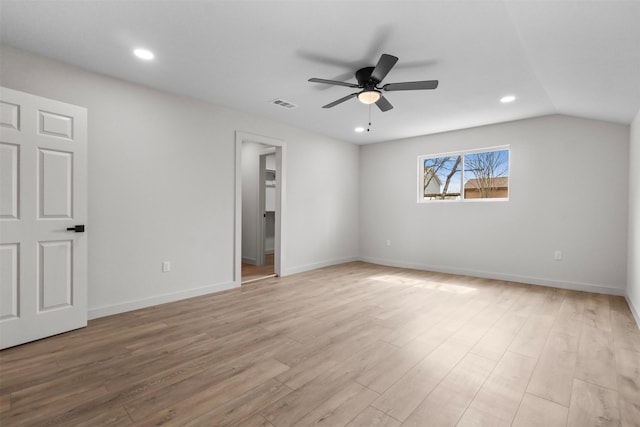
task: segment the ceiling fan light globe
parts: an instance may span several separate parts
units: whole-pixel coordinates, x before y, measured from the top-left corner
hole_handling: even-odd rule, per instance
[[[364,91],[360,92],[357,96],[359,101],[362,103],[367,105],[372,104],[376,102],[380,99],[381,95],[380,91],[374,90],[370,90],[368,91]]]

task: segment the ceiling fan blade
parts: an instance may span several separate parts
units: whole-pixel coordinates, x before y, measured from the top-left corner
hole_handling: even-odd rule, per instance
[[[398,58],[394,56],[386,54],[382,54],[377,64],[374,69],[371,73],[371,79],[379,83],[384,79],[389,72],[394,66],[398,60]]]
[[[392,83],[384,85],[382,89],[386,91],[412,90],[419,90],[436,89],[438,86],[438,80],[432,80],[428,81],[403,82],[399,83]]]
[[[353,88],[357,88],[360,87],[356,84],[339,81],[315,78],[312,78],[308,80],[310,82],[327,84],[334,85],[344,86]]]
[[[353,93],[351,94],[346,96],[328,104],[322,107],[323,108],[331,108],[348,100],[358,95],[356,94],[358,93]]]
[[[382,112],[385,112],[393,108],[392,104],[383,96],[381,96],[377,102],[376,103],[376,104]]]

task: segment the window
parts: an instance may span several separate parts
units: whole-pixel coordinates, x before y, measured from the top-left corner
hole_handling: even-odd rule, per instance
[[[486,149],[426,156],[419,156],[419,202],[437,200],[464,200],[477,199],[508,200],[509,194],[509,146]]]

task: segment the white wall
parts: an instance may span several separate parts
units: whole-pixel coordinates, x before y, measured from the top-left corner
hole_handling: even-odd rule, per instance
[[[358,252],[358,195],[359,187],[358,176],[359,166],[358,162],[359,146],[350,145],[341,152],[330,146],[338,144],[328,142],[324,144],[308,144],[304,143],[287,146],[286,185],[288,211],[286,221],[288,226],[287,235],[299,233],[296,238],[301,244],[295,246],[288,244],[286,256],[289,261],[287,269],[288,273],[299,272],[348,259]],[[305,212],[293,217],[290,212]],[[355,256],[350,260],[355,260],[359,257]],[[316,260],[328,260],[322,262]]]
[[[234,229],[234,187],[235,131],[240,130],[283,140],[287,146],[287,239],[282,245],[287,253],[284,274],[357,258],[358,178],[358,147],[241,113],[117,80],[3,46],[0,51],[0,85],[88,108],[89,132],[88,160],[89,168],[89,218],[87,222],[89,249],[89,316],[94,317],[236,286],[233,281]],[[171,273],[160,273],[163,259],[173,262]],[[327,164],[332,176],[326,180]]]
[[[361,147],[360,198],[360,252],[363,259],[379,263],[601,292],[625,294],[627,258],[628,175],[629,131],[628,126],[561,116],[537,118]],[[510,200],[506,202],[463,202],[417,203],[417,157],[421,155],[494,146],[511,144]],[[563,250],[563,261],[554,261],[553,252],[557,249]],[[391,246],[384,245],[387,239],[391,240]]]
[[[640,325],[640,111],[639,111],[631,125],[629,164],[629,226],[628,257],[628,268],[627,299],[635,316],[638,325]]]

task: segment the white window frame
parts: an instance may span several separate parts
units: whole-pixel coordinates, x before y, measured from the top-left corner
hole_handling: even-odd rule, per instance
[[[465,173],[464,166],[464,156],[468,154],[497,151],[508,151],[508,156],[507,165],[509,178],[511,174],[511,156],[510,145],[503,145],[479,148],[422,155],[417,156],[417,203],[440,203],[481,202],[508,202],[511,195],[511,180],[509,179],[508,196],[499,198],[472,198],[468,199],[464,198]],[[427,159],[450,156],[457,156],[462,154],[463,158],[460,170],[462,177],[460,199],[426,199],[423,194],[424,190],[424,161]]]

